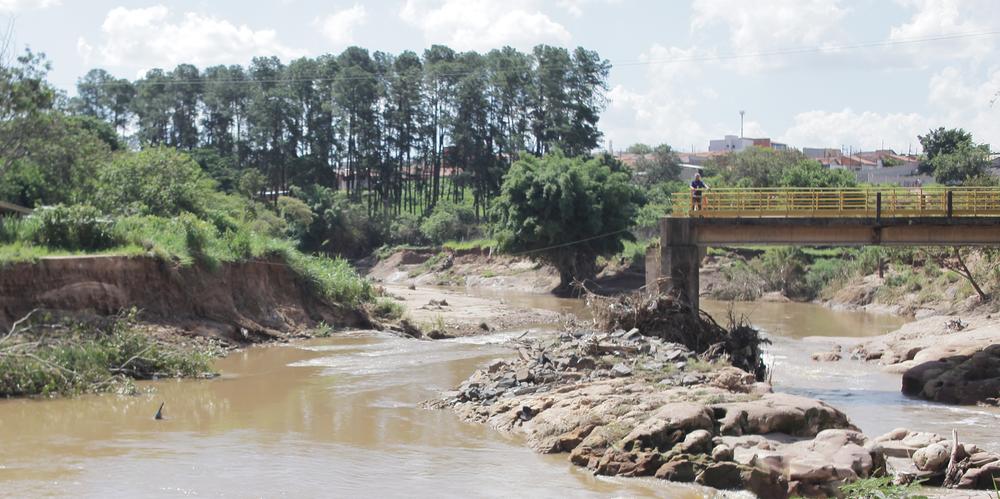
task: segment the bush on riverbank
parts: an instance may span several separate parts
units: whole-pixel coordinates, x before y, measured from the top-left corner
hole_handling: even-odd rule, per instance
[[[719,270],[723,278],[711,291],[712,298],[746,301],[758,299],[765,293],[778,292],[791,299],[806,301],[818,299],[829,300],[846,288],[861,286],[867,277],[877,273],[881,260],[884,276],[872,291],[872,296],[883,305],[897,305],[905,302],[911,306],[934,304],[955,308],[976,292],[970,282],[962,273],[964,269],[955,258],[953,249],[868,247],[862,248],[808,248],[775,247],[739,253],[712,248],[709,255],[723,259]],[[962,250],[962,261],[987,295],[991,296],[1000,291],[1000,255],[989,249]]]
[[[30,317],[0,339],[0,397],[60,394],[64,395],[132,389],[131,380],[151,379],[155,377],[192,377],[211,373],[211,352],[190,349],[185,350],[159,342],[138,328],[135,321],[137,312],[133,310],[103,323],[79,323],[54,321],[44,317]]]

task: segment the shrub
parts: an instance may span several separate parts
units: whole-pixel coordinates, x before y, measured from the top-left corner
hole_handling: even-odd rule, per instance
[[[405,311],[403,305],[390,298],[379,298],[376,301],[372,309],[372,314],[376,317],[387,320],[396,320],[401,319]]]
[[[37,244],[48,247],[69,250],[104,250],[120,243],[112,231],[113,222],[94,207],[87,205],[57,205],[52,207],[38,209],[29,217],[38,221],[31,234],[21,234]]]
[[[208,353],[177,349],[157,342],[135,326],[135,309],[102,326],[95,324],[47,324],[40,334],[26,327],[3,339],[4,355],[0,355],[0,397],[45,394],[74,394],[86,392],[108,391],[127,384],[129,379],[149,379],[155,376],[190,377],[211,371]],[[55,329],[59,334],[48,334]]]
[[[146,149],[136,153],[122,153],[117,155],[107,164],[99,170],[95,202],[110,213],[168,216],[177,215],[185,211],[201,215],[206,211],[206,200],[214,195],[214,182],[203,173],[199,165],[189,156],[177,150],[163,147]]]
[[[476,224],[476,217],[472,208],[462,205],[458,205],[448,201],[440,201],[429,216],[421,223],[420,230],[424,237],[434,243],[439,244],[452,239],[464,239],[470,236]]]
[[[806,270],[804,286],[803,290],[807,298],[814,298],[819,295],[822,290],[827,287],[830,283],[841,280],[847,276],[847,270],[842,261],[831,259],[818,259]]]

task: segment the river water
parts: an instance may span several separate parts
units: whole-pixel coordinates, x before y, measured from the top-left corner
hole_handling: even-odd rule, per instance
[[[474,338],[431,342],[412,341],[374,333],[348,333],[296,345],[251,348],[217,361],[223,377],[213,380],[164,381],[140,384],[148,392],[138,396],[97,395],[66,399],[0,401],[0,496],[72,495],[78,497],[247,496],[482,496],[486,497],[617,496],[704,497],[704,490],[659,481],[598,478],[570,464],[564,456],[535,455],[517,438],[458,420],[451,412],[421,409],[419,403],[455,386],[487,360],[511,354],[500,343],[524,330]],[[1000,410],[957,408],[909,400],[899,395],[899,378],[860,362],[816,363],[808,359],[810,352],[828,350],[832,337],[869,336],[892,330],[904,322],[896,317],[834,311],[808,304],[741,304],[734,311],[748,314],[774,343],[771,347],[775,389],[827,400],[847,413],[862,430],[875,435],[899,426],[945,433],[957,427],[961,438],[1000,451]],[[543,296],[505,294],[503,300],[585,315],[580,302]],[[717,317],[725,316],[727,304],[708,302],[702,305]],[[156,422],[152,416],[163,401],[166,420]]]

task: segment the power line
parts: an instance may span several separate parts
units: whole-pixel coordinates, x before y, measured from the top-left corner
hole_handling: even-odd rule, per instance
[[[801,47],[764,51],[656,59],[609,62],[610,66],[616,68],[649,66],[691,62],[698,63],[752,58],[815,53],[821,53],[907,45],[983,37],[990,37],[1000,35],[1000,30],[957,33],[928,37],[865,42],[853,44]],[[216,79],[206,78],[195,80],[175,80],[167,78],[161,81],[136,80],[133,84],[150,85],[179,85],[212,83],[249,84],[310,82],[324,82],[377,80],[378,75],[374,74],[351,76],[344,75],[324,76],[319,75],[288,78],[275,78],[253,79],[249,77],[242,79]],[[478,74],[519,74],[517,70],[500,69],[488,72],[488,68],[478,68],[472,71],[458,71],[433,74],[436,78],[456,78]],[[540,66],[546,69],[570,69],[570,66],[561,67],[557,64],[547,64]],[[92,85],[99,87],[121,85],[116,80]],[[525,73],[531,68],[525,68]]]
[[[571,246],[607,237],[632,230],[634,227],[627,228],[603,234],[582,239],[559,244],[541,248],[512,253],[508,253],[505,255],[514,256],[521,256],[534,253]]]

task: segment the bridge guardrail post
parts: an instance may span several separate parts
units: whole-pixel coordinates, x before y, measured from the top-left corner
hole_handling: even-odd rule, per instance
[[[948,190],[946,194],[947,216],[949,218],[951,218],[953,214],[953,190]]]
[[[881,222],[881,202],[882,194],[879,190],[876,194],[876,222],[879,223]]]

